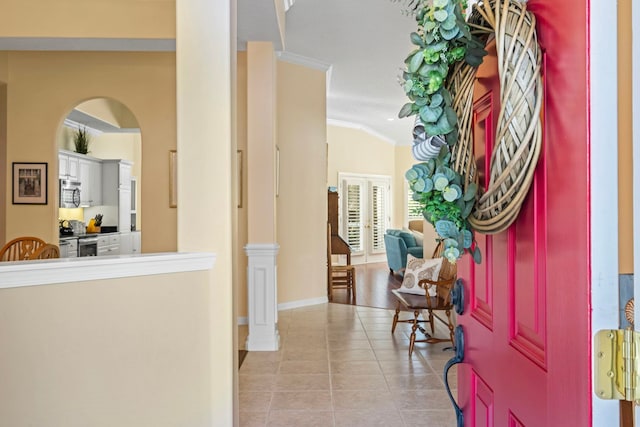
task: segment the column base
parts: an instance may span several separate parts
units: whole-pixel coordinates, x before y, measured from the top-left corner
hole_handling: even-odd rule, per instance
[[[245,348],[249,351],[279,351],[280,338],[277,326],[277,270],[276,261],[279,245],[275,244],[248,244],[244,247],[248,257],[248,334]]]
[[[245,349],[248,351],[278,351],[280,343],[280,338],[278,330],[275,330],[273,335],[270,337],[262,336],[258,336],[255,334],[250,334],[247,338],[245,344]]]

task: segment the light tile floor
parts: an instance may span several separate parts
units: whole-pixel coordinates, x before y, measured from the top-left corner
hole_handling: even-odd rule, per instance
[[[304,308],[279,312],[279,332],[281,336],[281,349],[276,352],[249,352],[239,372],[239,406],[241,427],[267,426],[316,427],[333,426],[337,427],[380,426],[388,427],[419,426],[456,426],[454,413],[443,384],[442,373],[445,362],[454,355],[451,350],[442,351],[449,343],[433,344],[418,343],[410,360],[408,354],[410,324],[400,323],[392,336],[390,331],[393,314],[391,310],[335,304],[324,304]],[[450,386],[455,389],[457,380],[454,366],[449,373]],[[246,335],[246,327],[242,327],[239,338],[242,346]],[[446,336],[446,328],[438,326],[440,336]]]

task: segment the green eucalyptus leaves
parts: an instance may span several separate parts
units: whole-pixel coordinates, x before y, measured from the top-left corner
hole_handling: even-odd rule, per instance
[[[417,114],[424,125],[427,136],[442,135],[450,147],[457,142],[457,116],[452,107],[451,95],[444,85],[451,67],[457,62],[463,59],[470,64],[475,66],[479,65],[486,54],[481,43],[472,36],[461,10],[460,2],[452,0],[421,0],[414,2],[416,19],[418,23],[418,31],[410,34],[411,42],[418,47],[405,60],[406,70],[403,74],[405,92],[411,102],[404,104],[399,113],[400,118]]]
[[[423,206],[423,215],[435,228],[445,247],[443,255],[450,261],[454,262],[462,256],[465,250],[472,254],[475,263],[481,263],[481,254],[477,247],[472,248],[473,236],[471,227],[467,219],[473,208],[477,191],[477,185],[473,183],[467,186],[467,190],[463,193],[461,176],[449,167],[450,154],[447,146],[443,146],[438,157],[415,165],[406,172],[405,176],[413,193],[413,198]]]
[[[449,261],[456,262],[466,251],[471,253],[476,264],[481,262],[481,254],[474,241],[471,225],[467,219],[474,208],[478,186],[473,183],[464,188],[462,177],[451,166],[451,149],[458,141],[457,116],[452,106],[452,95],[446,88],[447,79],[456,63],[463,60],[474,67],[480,65],[486,53],[484,46],[471,33],[462,11],[467,2],[458,0],[408,0],[411,13],[415,14],[418,30],[410,34],[411,42],[417,47],[405,60],[406,69],[403,74],[403,88],[410,101],[403,106],[398,114],[400,118],[417,115],[414,130],[414,156],[423,162],[414,166],[405,173],[414,197],[421,207],[423,215],[435,228],[445,247],[443,254]],[[439,148],[424,148],[434,138],[439,138],[443,145]],[[419,157],[416,153],[427,155]]]

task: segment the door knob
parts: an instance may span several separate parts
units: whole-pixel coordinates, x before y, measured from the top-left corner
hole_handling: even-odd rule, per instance
[[[464,312],[464,287],[462,279],[457,279],[451,292],[452,303],[457,314],[461,316]]]
[[[464,359],[464,335],[462,326],[458,325],[455,329],[454,334],[454,347],[455,354],[445,365],[443,374],[446,390],[456,413],[457,427],[464,427],[464,415],[462,410],[458,405],[451,392],[448,380],[448,372],[450,368],[456,364],[461,363]]]

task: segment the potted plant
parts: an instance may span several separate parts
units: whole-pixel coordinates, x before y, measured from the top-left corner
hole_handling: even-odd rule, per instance
[[[82,154],[87,154],[89,151],[90,136],[85,126],[84,128],[79,128],[75,131],[73,136],[74,140],[75,152]]]

